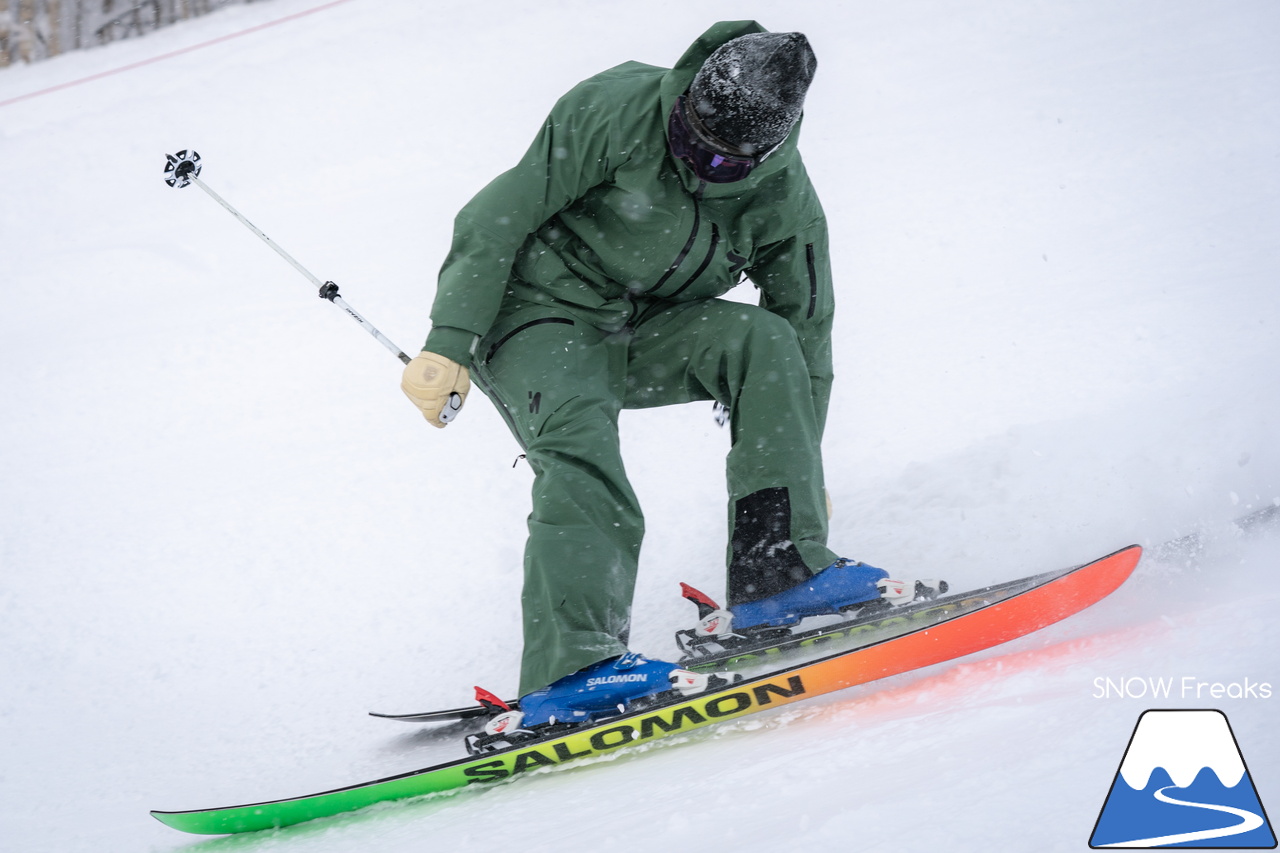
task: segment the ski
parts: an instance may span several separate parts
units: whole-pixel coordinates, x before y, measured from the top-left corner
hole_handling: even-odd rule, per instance
[[[818,652],[849,651],[915,629],[923,624],[939,622],[1005,598],[1076,569],[1067,568],[897,607],[857,614],[853,617],[781,637],[750,639],[732,648],[697,656],[687,655],[679,661],[682,667],[696,671],[742,668]],[[420,724],[440,724],[487,718],[502,712],[491,704],[476,704],[457,708],[405,714],[369,713],[381,719]],[[1269,505],[1234,520],[1233,525],[1243,535],[1280,523],[1280,506]],[[1202,545],[1203,534],[1193,533],[1161,544],[1153,552],[1158,560],[1196,552]],[[507,707],[518,707],[516,700],[506,700]]]
[[[897,606],[875,606],[844,620],[832,621],[832,617],[810,617],[815,623],[827,619],[827,624],[778,636],[744,637],[735,645],[720,648],[715,640],[708,640],[704,649],[687,653],[679,662],[684,668],[696,671],[714,671],[752,667],[801,655],[811,656],[813,652],[851,651],[952,619],[986,606],[997,603],[1077,570],[1073,567],[1039,574],[970,591],[941,596]],[[679,632],[686,640],[692,637],[693,630]]]
[[[451,723],[478,718],[488,718],[518,707],[517,700],[503,700],[481,688],[475,687],[477,704],[458,708],[407,714],[387,714],[370,712],[370,716],[392,720],[416,723]]]
[[[175,829],[198,834],[229,834],[281,827],[364,808],[379,803],[512,779],[525,771],[594,756],[796,702],[970,654],[1025,635],[1085,609],[1110,594],[1131,575],[1143,551],[1136,544],[1083,566],[1026,579],[1030,585],[941,621],[926,620],[904,632],[865,645],[790,664],[698,696],[674,698],[668,702],[492,752],[464,758],[386,778],[309,795],[244,805],[185,811],[152,811],[154,817]]]
[[[810,657],[816,652],[851,651],[961,615],[1008,598],[1033,587],[1076,570],[1072,567],[993,585],[975,590],[889,608],[883,608],[787,635],[755,639],[747,638],[740,644],[724,650],[682,657],[678,662],[683,668],[700,672],[742,669],[762,665],[776,665],[801,656]],[[448,709],[402,714],[370,712],[371,717],[418,724],[439,724],[490,718],[506,709],[482,698],[478,687],[477,704]],[[505,707],[518,708],[517,700],[505,700]]]
[[[497,713],[482,705],[470,705],[462,707],[417,713],[393,714],[374,712],[369,712],[370,716],[388,720],[420,724],[451,723],[474,719],[489,718]],[[512,708],[518,707],[518,703],[512,700],[507,703]]]

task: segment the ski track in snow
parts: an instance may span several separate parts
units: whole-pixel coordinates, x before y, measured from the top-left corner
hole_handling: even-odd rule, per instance
[[[429,430],[398,392],[399,364],[207,197],[162,184],[163,154],[194,147],[204,158],[203,179],[407,351],[418,346],[457,208],[521,154],[553,101],[577,80],[629,58],[669,66],[719,12],[683,4],[349,2],[182,54],[177,52],[315,8],[319,0],[274,0],[229,8],[138,39],[0,71],[0,102],[175,52],[175,57],[0,107],[1,459],[5,471],[0,540],[0,847],[24,852],[199,851],[641,850],[698,839],[741,849],[1083,851],[1137,716],[1148,707],[1220,707],[1228,714],[1263,803],[1280,797],[1280,742],[1273,699],[1094,699],[1095,678],[1193,677],[1202,682],[1280,682],[1276,536],[1242,536],[1228,520],[1280,500],[1280,243],[1280,56],[1280,6],[1265,0],[1137,0],[1131,3],[741,2],[731,15],[808,33],[820,61],[800,145],[830,218],[838,295],[836,382],[825,443],[835,548],[869,562],[973,587],[1184,536],[1179,549],[1151,549],[1131,581],[1092,610],[1004,647],[580,766],[256,836],[199,841],[159,826],[146,810],[224,805],[302,794],[413,770],[459,755],[458,737],[363,716],[462,704],[476,683],[507,694],[517,678],[521,549],[531,476],[496,412],[477,394],[447,431]],[[723,432],[705,405],[626,413],[621,419],[628,464],[648,519],[632,636],[636,650],[669,656],[673,631],[693,621],[678,581],[715,593],[724,581]]]

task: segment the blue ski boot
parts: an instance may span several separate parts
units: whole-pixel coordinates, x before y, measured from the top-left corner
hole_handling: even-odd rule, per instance
[[[666,699],[694,695],[732,683],[728,678],[714,674],[694,673],[667,662],[651,660],[633,652],[596,663],[521,697],[518,706],[494,717],[486,724],[483,735],[471,735],[466,740],[468,750],[473,754],[484,753],[604,718],[642,709]]]
[[[746,631],[794,625],[807,616],[838,613],[848,608],[881,598],[881,591],[876,584],[888,578],[888,571],[842,558],[805,581],[774,595],[755,601],[729,607],[737,631]]]
[[[701,657],[729,650],[764,635],[793,633],[803,618],[818,616],[836,616],[932,599],[947,590],[947,583],[938,580],[902,581],[891,579],[887,571],[859,562],[842,558],[803,582],[772,596],[723,609],[707,596],[683,583],[684,596],[698,606],[700,621],[695,628],[676,632],[677,643],[688,657]]]

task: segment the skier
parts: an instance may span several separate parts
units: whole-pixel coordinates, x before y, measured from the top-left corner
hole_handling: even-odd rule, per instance
[[[809,43],[801,33],[772,33],[750,21],[716,23],[669,70],[629,61],[578,84],[557,102],[526,155],[477,194],[457,216],[452,246],[441,271],[426,344],[405,369],[401,387],[433,426],[444,427],[462,406],[473,380],[501,412],[535,473],[522,594],[524,646],[519,694],[523,729],[599,717],[659,691],[704,691],[707,678],[628,652],[629,619],[643,528],[641,509],[623,468],[618,437],[619,410],[713,400],[727,408],[732,437],[726,464],[729,498],[728,609],[715,614],[718,631],[749,632],[887,597],[885,571],[840,557],[826,545],[828,520],[820,448],[832,377],[831,344],[833,299],[825,218],[796,146],[803,101],[817,64]],[[746,276],[760,291],[759,307],[717,299]]]

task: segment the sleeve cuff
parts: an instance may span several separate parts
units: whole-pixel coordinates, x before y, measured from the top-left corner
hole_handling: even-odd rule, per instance
[[[477,335],[467,330],[449,327],[434,327],[429,333],[425,343],[423,349],[443,356],[452,360],[465,367],[469,367],[472,360],[473,350],[478,339]]]

